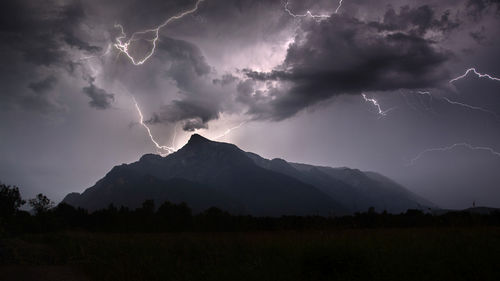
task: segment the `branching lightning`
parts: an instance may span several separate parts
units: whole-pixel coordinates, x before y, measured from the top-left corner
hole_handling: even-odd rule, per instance
[[[490,110],[484,108],[463,103],[455,101],[453,101],[445,97],[443,97],[443,101],[444,100],[450,104],[455,105],[461,106],[468,109],[480,111],[491,115],[495,117],[498,120],[500,120],[500,116],[494,112]]]
[[[381,117],[384,116],[386,116],[388,112],[394,109],[395,108],[391,108],[386,110],[382,110],[381,106],[377,100],[373,98],[369,98],[365,95],[367,94],[362,93],[362,96],[366,103],[367,102],[372,103],[377,109],[378,113]]]
[[[459,147],[463,147],[472,150],[476,150],[489,152],[491,155],[495,156],[500,157],[500,152],[494,150],[493,148],[484,146],[474,146],[468,143],[456,143],[454,144],[446,147],[434,148],[426,149],[419,153],[417,156],[410,160],[408,166],[412,165],[426,154],[428,153],[435,152],[444,152],[452,150]]]
[[[428,96],[429,98],[428,105],[425,105],[425,103],[421,101],[422,105],[426,108],[426,110],[434,112],[432,105],[433,99],[433,97],[431,93],[427,91],[417,91],[417,93],[421,96]]]
[[[239,128],[248,122],[246,121],[244,121],[242,122],[236,126],[228,129],[222,134],[212,139],[217,140],[218,140],[226,136],[234,130],[238,129]]]
[[[176,151],[174,147],[164,146],[159,145],[159,144],[155,139],[152,134],[150,129],[144,122],[144,117],[137,102],[134,97],[132,97],[137,111],[140,118],[139,117],[139,122],[146,130],[151,140],[156,147],[161,156],[165,156]]]
[[[288,0],[285,4],[285,10],[290,16],[295,17],[310,17],[317,20],[325,19],[331,17],[328,15],[317,15],[313,14],[309,11],[305,11],[307,12],[304,14],[294,14],[288,7],[289,3]]]
[[[182,18],[187,15],[191,14],[197,11],[199,4],[206,0],[197,0],[194,7],[177,15],[170,17],[157,27],[150,29],[133,33],[128,40],[124,41],[127,37],[122,25],[116,23],[115,27],[120,29],[121,35],[116,38],[116,42],[114,45],[114,47],[127,56],[132,63],[137,66],[143,64],[154,54],[156,47],[157,42],[159,38],[159,33],[162,28],[166,26],[173,21],[178,20]],[[139,40],[137,37],[138,35],[152,34],[153,38],[146,41],[150,41],[152,45],[151,50],[141,59],[137,59],[132,56],[129,52],[129,48],[132,42]]]
[[[343,0],[339,0],[338,6],[335,11],[335,14],[337,14],[339,10],[342,6],[342,4]]]
[[[309,17],[314,19],[316,20],[320,20],[330,18],[330,15],[322,14],[312,14],[309,10],[304,14],[296,14],[291,11],[288,6],[289,6],[289,1],[286,1],[284,7],[285,11],[291,16],[297,18]],[[336,9],[333,13],[337,14],[342,5],[343,0],[340,0]]]
[[[445,152],[453,150],[460,147],[476,151],[482,151],[487,152],[494,156],[500,157],[500,152],[496,151],[492,147],[484,146],[475,146],[468,143],[463,142],[461,143],[456,143],[449,146],[444,147],[432,148],[426,149],[422,151],[408,163],[408,167],[412,165],[426,154],[434,152]],[[496,120],[500,120],[500,118],[498,114],[490,110],[477,106],[475,106],[451,100],[446,97],[442,97],[442,101],[443,100],[450,104],[460,106],[472,110],[480,111],[495,116]],[[500,81],[500,79],[492,76],[488,74],[484,74],[480,73],[474,68],[469,68],[464,74],[453,79],[448,82],[453,83],[466,77],[469,73],[473,73],[480,78],[485,78],[496,81]],[[432,100],[432,96],[430,92],[419,91],[418,93],[422,95],[428,95]]]
[[[500,117],[498,114],[491,110],[478,106],[476,106],[452,100],[446,97],[440,97],[440,100],[442,100],[449,104],[462,107],[471,110],[480,111],[484,113],[486,113],[493,116],[499,121],[500,121]],[[425,95],[429,96],[431,102],[433,101],[433,97],[431,93],[426,91],[417,91],[416,93],[420,95]],[[432,107],[427,107],[428,110],[431,110]]]
[[[418,91],[416,92],[420,95],[424,95],[429,96],[431,103],[433,99],[433,98],[432,94],[430,92],[426,91]]]
[[[160,30],[172,22],[180,19],[197,11],[201,2],[206,0],[197,0],[193,8],[171,17],[167,19],[161,24],[154,28],[133,33],[128,39],[123,27],[121,24],[115,24],[115,28],[120,29],[120,35],[115,39],[116,41],[113,45],[119,52],[126,55],[133,65],[138,66],[144,64],[154,54],[159,37]],[[146,130],[150,139],[157,149],[160,155],[165,156],[171,153],[175,152],[175,143],[177,131],[177,123],[175,127],[171,146],[161,145],[155,139],[152,134],[151,130],[144,122],[144,117],[137,102],[133,96],[133,99],[135,106],[140,118],[140,123]],[[145,39],[143,40],[151,42],[151,50],[142,58],[135,58],[129,53],[131,44],[136,41],[140,40],[139,36],[147,35],[149,34],[153,35],[151,39]],[[105,54],[109,53],[109,48],[108,50]]]
[[[500,78],[497,78],[492,76],[488,74],[484,74],[480,73],[474,68],[469,68],[464,74],[453,79],[449,81],[449,83],[453,83],[464,78],[471,72],[472,72],[477,76],[480,78],[485,78],[496,81],[500,81]]]

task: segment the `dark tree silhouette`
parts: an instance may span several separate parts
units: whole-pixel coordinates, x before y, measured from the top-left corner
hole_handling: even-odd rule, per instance
[[[49,198],[44,195],[40,193],[35,197],[37,198],[31,199],[29,200],[29,204],[33,209],[36,215],[41,214],[46,212],[54,206],[54,202],[52,202]]]
[[[10,216],[16,213],[20,207],[26,203],[21,197],[18,187],[14,186],[9,186],[4,184],[0,184],[0,217]]]
[[[182,230],[187,228],[191,225],[192,221],[192,210],[188,207],[186,203],[176,204],[166,201],[158,208],[157,214],[166,225],[168,225],[167,229],[174,230]]]
[[[152,215],[155,211],[155,205],[154,200],[145,200],[142,204],[142,210],[145,214],[149,214]]]

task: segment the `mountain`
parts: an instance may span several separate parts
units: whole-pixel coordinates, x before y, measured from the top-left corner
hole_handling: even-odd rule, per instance
[[[293,177],[301,181],[312,185],[329,196],[333,198],[342,205],[346,207],[352,212],[358,212],[365,211],[372,207],[379,211],[385,210],[392,213],[398,213],[406,211],[408,209],[419,209],[424,210],[430,207],[436,207],[434,204],[418,196],[392,180],[382,175],[372,172],[363,172],[356,169],[323,167],[297,163],[289,163],[282,159],[275,159],[271,160],[265,159],[253,153],[247,153],[250,158],[258,165],[267,169]]]
[[[159,205],[166,200],[176,203],[185,202],[196,212],[215,206],[235,214],[249,214],[259,216],[302,215],[338,215],[361,211],[365,211],[372,206],[379,210],[398,212],[411,208],[424,208],[432,204],[415,195],[396,183],[379,174],[351,169],[323,167],[287,162],[281,159],[268,160],[256,154],[243,151],[232,144],[211,141],[197,134],[193,134],[187,144],[176,152],[165,157],[146,153],[138,162],[115,166],[107,175],[81,194],[71,193],[64,197],[63,202],[92,211],[106,207],[111,204],[133,208],[139,207],[144,200],[153,199]]]

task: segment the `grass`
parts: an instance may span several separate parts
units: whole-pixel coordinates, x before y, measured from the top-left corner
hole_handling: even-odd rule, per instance
[[[191,233],[135,234],[74,232],[27,235],[16,238],[2,239],[0,246],[0,280],[3,272],[4,280],[36,280],[22,274],[32,271],[38,276],[37,280],[77,280],[128,280],[296,280],[500,280],[500,228],[427,228],[405,229],[354,229],[323,232],[262,232],[240,233]]]

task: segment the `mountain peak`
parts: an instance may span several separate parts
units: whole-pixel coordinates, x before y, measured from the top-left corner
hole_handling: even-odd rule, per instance
[[[212,142],[210,140],[200,135],[195,133],[196,134],[192,134],[188,142],[188,144],[199,144]]]

